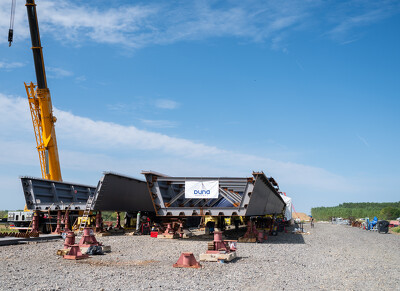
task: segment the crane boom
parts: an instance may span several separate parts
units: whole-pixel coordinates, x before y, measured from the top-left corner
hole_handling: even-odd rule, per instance
[[[37,83],[36,85],[31,82],[30,84],[24,83],[28,97],[31,114],[35,135],[41,168],[42,178],[53,180],[62,181],[54,123],[57,119],[53,116],[53,112],[50,92],[47,86],[46,76],[42,50],[36,8],[35,0],[26,0],[26,4],[32,44],[32,49],[34,61]]]

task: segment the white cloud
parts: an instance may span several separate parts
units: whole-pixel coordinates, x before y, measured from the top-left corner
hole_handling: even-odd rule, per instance
[[[264,170],[267,175],[276,178],[282,190],[295,199],[296,210],[308,211],[309,207],[349,201],[373,200],[377,190],[390,193],[395,186],[395,177],[383,182],[375,177],[345,177],[322,168],[302,164],[271,159],[268,154],[260,149],[249,149],[247,153],[236,152],[211,145],[178,137],[174,137],[152,131],[143,130],[136,127],[101,121],[97,121],[60,110],[54,109],[57,118],[56,129],[60,160],[64,180],[84,184],[95,185],[103,172],[108,170],[142,178],[140,174],[141,170],[153,170],[174,176],[251,176],[252,171]],[[0,94],[0,173],[2,177],[10,177],[11,181],[4,188],[8,191],[0,193],[3,208],[18,208],[23,198],[18,180],[19,175],[40,176],[40,168],[27,99]]]
[[[27,21],[26,10],[25,6],[25,1],[16,1],[14,32],[14,43],[16,43],[22,39],[25,39],[29,37],[29,29]],[[0,29],[1,35],[5,36],[0,38],[0,43],[7,43],[8,45],[8,40],[6,36],[8,35],[8,31],[10,23],[11,1],[0,1]]]
[[[2,190],[0,193],[0,198],[2,202],[0,208],[2,210],[15,210],[19,209],[23,210],[24,208],[25,201],[20,181],[18,175],[14,175],[14,173],[9,172],[7,173],[1,173],[0,180],[0,185],[2,185]]]
[[[126,111],[128,106],[129,105],[127,105],[123,103],[116,103],[114,104],[107,104],[106,106],[108,110],[121,112],[122,111]]]
[[[31,129],[33,129],[30,115],[29,106],[28,100],[20,97],[7,96],[0,93],[0,128],[2,135],[7,134],[12,134],[12,128],[15,128],[19,132],[23,131],[24,134]]]
[[[159,99],[155,101],[155,105],[157,108],[166,109],[174,109],[178,107],[179,105],[180,104],[172,100],[163,99]]]
[[[254,42],[270,42],[272,48],[287,51],[284,42],[290,35],[304,29],[319,29],[318,35],[327,35],[340,43],[347,42],[346,34],[350,32],[355,28],[369,25],[392,15],[400,10],[400,4],[393,1],[381,1],[377,2],[369,1],[355,1],[343,3],[337,2],[305,1],[232,1],[221,3],[210,1],[192,2],[194,1],[153,3],[122,5],[116,8],[109,5],[105,7],[96,2],[58,2],[43,0],[38,3],[38,13],[42,34],[50,33],[60,41],[79,46],[89,41],[116,45],[130,49],[136,49],[151,45],[162,45],[189,40],[199,40],[215,37],[235,37],[239,39]],[[25,9],[22,2],[17,2],[15,22],[15,34],[16,41],[29,37],[29,33]],[[6,33],[9,23],[9,3],[1,0],[0,7],[0,30]],[[5,38],[0,39],[0,43],[7,42]],[[353,40],[359,37],[350,36]]]
[[[143,112],[141,113],[151,111],[153,114],[156,108],[158,112],[165,110],[172,110],[178,108],[181,104],[173,100],[167,99],[153,99],[152,97],[132,96],[132,101],[128,103],[123,103],[119,102],[111,104],[107,104],[106,106],[110,111],[114,111],[122,113]]]
[[[301,29],[320,27],[334,35],[344,33],[355,27],[364,26],[389,16],[399,10],[399,5],[390,1],[376,2],[356,2],[342,4],[333,2],[307,1],[234,1],[219,4],[214,1],[194,1],[153,3],[122,5],[118,8],[107,6],[101,6],[96,2],[91,3],[81,2],[57,2],[46,0],[41,0],[37,7],[38,15],[42,33],[50,33],[60,41],[81,45],[88,40],[100,43],[121,45],[130,48],[139,48],[156,44],[168,44],[186,40],[196,40],[214,37],[235,37],[254,42],[262,42],[274,40],[281,39]],[[16,40],[30,37],[23,2],[19,1],[17,5],[15,21],[15,30]],[[0,31],[7,31],[9,23],[9,3],[1,0],[0,7]],[[0,43],[7,42],[5,38],[0,39]]]
[[[375,11],[371,11],[361,15],[352,16],[345,19],[331,30],[329,33],[333,35],[341,35],[346,33],[350,30],[356,27],[363,26],[367,25],[380,19],[384,17],[384,12],[381,10],[377,10]]]
[[[73,74],[72,72],[61,68],[53,67],[46,67],[47,75],[50,78],[54,78],[58,79],[68,77],[73,76]]]
[[[75,78],[76,81],[80,83],[81,82],[82,82],[86,81],[86,77],[83,75],[81,76],[79,76]]]
[[[2,61],[0,61],[0,69],[10,70],[12,69],[19,68],[25,66],[25,64],[20,62],[9,62],[9,63]]]
[[[150,169],[162,171],[167,174],[194,175],[242,175],[246,176],[250,175],[252,170],[264,169],[267,175],[273,175],[283,187],[293,185],[319,191],[330,190],[343,191],[355,190],[348,179],[320,168],[294,163],[284,162],[271,159],[258,151],[257,155],[239,153],[209,145],[181,138],[173,137],[155,132],[138,129],[134,126],[125,126],[110,122],[96,121],[67,112],[55,109],[57,138],[59,142],[60,157],[64,171],[95,171],[112,170],[129,174],[137,174],[144,169]],[[32,127],[27,103],[24,99],[0,95],[0,133],[1,147],[8,150],[0,153],[0,164],[7,165],[39,164],[35,147]]]
[[[145,125],[156,128],[173,128],[177,126],[177,123],[173,121],[165,120],[154,120],[140,119],[141,122]]]
[[[103,150],[112,147],[128,149],[146,150],[157,150],[168,154],[172,154],[187,157],[199,157],[210,154],[216,155],[226,152],[214,147],[179,138],[172,137],[159,133],[142,130],[132,126],[125,126],[113,123],[100,121],[95,121],[85,117],[76,116],[71,113],[55,109],[55,114],[57,117],[57,132],[61,131],[64,138],[78,142],[83,138],[86,146]]]
[[[370,25],[398,13],[400,9],[400,3],[397,1],[383,1],[378,1],[380,2],[372,1],[359,2],[355,1],[350,3],[342,3],[337,6],[335,10],[332,11],[330,16],[328,17],[333,26],[328,32],[327,34],[333,38],[339,40],[343,44],[347,44],[357,40],[360,38],[352,35],[354,30],[361,27]],[[349,34],[351,39],[347,39]],[[345,38],[345,41],[341,40]]]
[[[368,147],[369,147],[369,144],[366,139],[357,134],[356,135],[361,142]]]

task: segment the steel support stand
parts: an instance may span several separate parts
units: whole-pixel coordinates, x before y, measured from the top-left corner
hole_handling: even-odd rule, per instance
[[[58,210],[57,213],[57,225],[55,231],[52,233],[56,234],[60,234],[62,232],[61,229],[61,210]]]
[[[35,233],[39,233],[39,212],[37,211],[35,211],[33,216],[32,223],[32,231],[30,232]]]
[[[64,217],[64,221],[65,225],[64,228],[64,232],[72,231],[69,228],[69,212],[68,208],[65,212]]]
[[[103,223],[101,213],[101,211],[98,211],[96,215],[96,227],[95,231],[98,232],[103,232]]]
[[[117,220],[116,224],[115,229],[122,229],[122,227],[120,223],[120,212],[117,212]]]

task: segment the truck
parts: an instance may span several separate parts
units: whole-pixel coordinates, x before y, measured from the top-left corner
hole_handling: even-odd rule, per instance
[[[34,211],[29,210],[27,211],[8,211],[7,222],[9,226],[9,229],[16,230],[22,233],[32,230],[32,222],[34,214]],[[57,226],[57,212],[51,211],[47,212],[39,212],[39,232],[46,234],[49,233],[54,232]],[[87,219],[86,226],[95,226],[95,215],[91,215],[87,218],[81,217],[83,211],[73,211],[68,213],[70,224],[70,229],[77,229],[81,223],[83,219]],[[64,217],[61,218],[64,220]]]
[[[8,213],[7,220],[10,229],[16,229],[20,231],[20,232],[24,232],[31,228],[32,221],[33,215],[33,211],[9,211]]]

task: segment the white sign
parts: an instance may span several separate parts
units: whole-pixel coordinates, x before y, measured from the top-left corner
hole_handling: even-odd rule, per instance
[[[219,192],[219,181],[217,180],[203,180],[201,181],[185,181],[185,198],[218,198]]]

